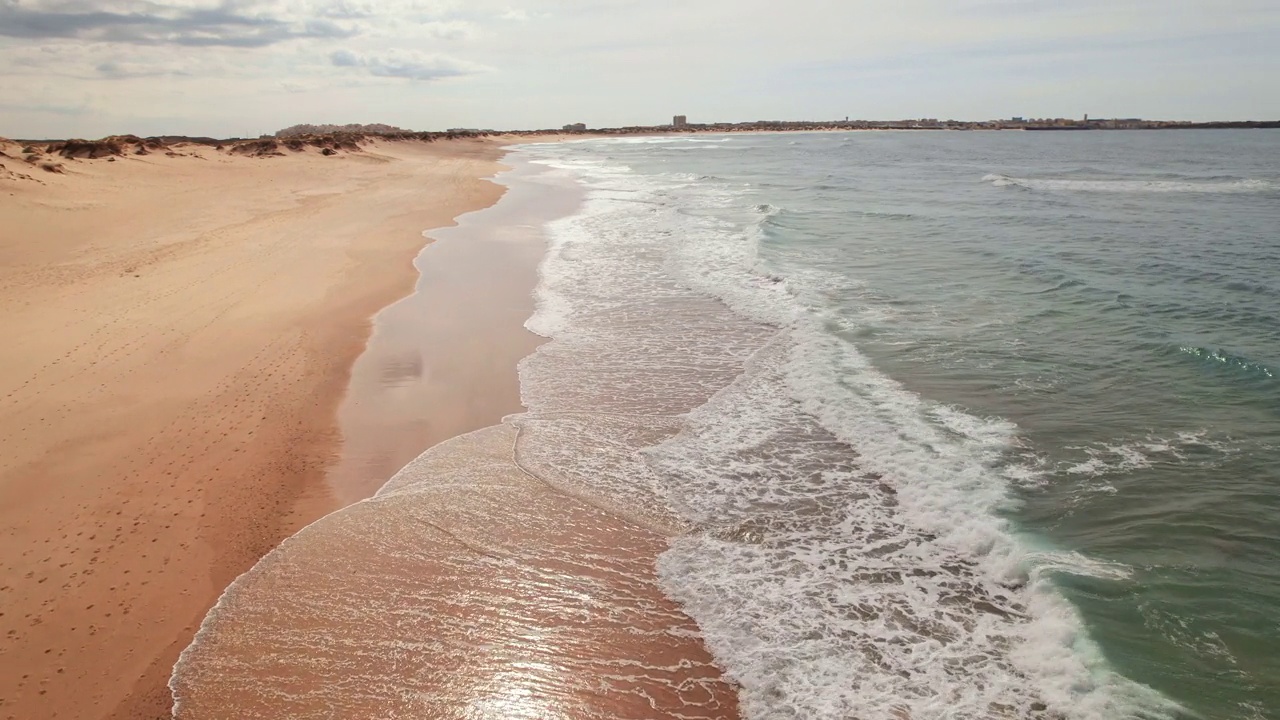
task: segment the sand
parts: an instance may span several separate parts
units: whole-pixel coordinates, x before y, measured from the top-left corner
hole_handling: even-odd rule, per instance
[[[18,149],[6,144],[0,185],[0,509],[0,718],[130,718],[168,717],[170,668],[224,587],[288,535],[339,505],[323,479],[341,451],[336,414],[353,363],[368,336],[372,313],[410,291],[417,275],[410,262],[425,242],[421,230],[448,224],[458,213],[492,204],[502,189],[481,179],[496,171],[498,150],[491,142],[463,141],[431,144],[400,143],[333,157],[311,153],[279,158],[232,158],[208,148],[180,147],[181,158],[161,154],[105,160],[63,160],[64,174],[48,173],[14,159]]]
[[[198,643],[184,655],[175,678],[179,720],[227,718],[493,720],[722,720],[737,717],[736,695],[701,645],[695,624],[658,591],[653,562],[668,538],[585,502],[556,492],[512,462],[517,429],[505,423],[441,443],[405,468],[374,500],[354,504],[304,529],[235,583],[202,629]]]
[[[540,339],[523,330],[545,243],[538,226],[575,210],[582,195],[566,187],[549,192],[527,181],[515,184],[494,208],[462,218],[419,256],[422,278],[415,294],[378,313],[372,338],[353,370],[350,394],[339,414],[347,445],[331,477],[339,493],[356,495],[396,474],[373,498],[331,514],[289,539],[229,587],[174,670],[178,720],[238,717],[325,718],[569,718],[578,719],[735,718],[737,696],[701,644],[696,625],[659,589],[654,560],[667,546],[667,535],[550,486],[516,456],[519,419],[460,435],[477,421],[497,421],[496,405],[518,391],[514,366]],[[487,382],[475,375],[476,365],[496,368]],[[519,163],[515,175],[537,172]],[[414,460],[426,440],[433,447]]]
[[[545,252],[545,242],[531,227],[573,212],[581,198],[567,193],[545,193],[527,197],[519,191],[506,193],[499,205],[460,219],[460,225],[429,233],[435,241],[424,249],[417,262],[421,277],[413,294],[377,313],[371,338],[353,368],[348,393],[338,412],[345,445],[340,459],[327,475],[336,495],[344,504],[373,495],[390,477],[425,450],[441,441],[500,422],[502,416],[522,410],[516,364],[543,340],[524,329],[524,322],[533,314],[537,269]]]
[[[382,143],[338,156],[235,157],[197,146],[110,161],[61,160],[63,174],[23,164],[9,144],[0,186],[0,338],[0,578],[0,718],[168,718],[173,664],[200,630],[173,678],[181,718],[382,716],[404,712],[420,717],[735,718],[737,697],[701,644],[696,627],[659,589],[653,566],[668,537],[545,485],[511,461],[515,426],[494,424],[521,409],[515,363],[540,342],[524,329],[543,246],[531,227],[572,210],[540,197],[498,205],[478,227],[439,230],[424,252],[422,231],[496,202],[503,189],[483,179],[500,169],[501,140],[462,140],[436,143]],[[411,464],[414,501],[392,492],[364,502],[391,474],[431,446],[432,452]]]

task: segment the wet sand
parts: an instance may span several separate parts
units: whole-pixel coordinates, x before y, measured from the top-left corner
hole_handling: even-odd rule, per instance
[[[516,428],[502,424],[440,444],[409,466],[380,496],[334,513],[287,541],[227,593],[177,667],[174,682],[178,718],[288,717],[296,720],[399,717],[448,720],[736,718],[736,696],[701,645],[696,626],[657,587],[653,559],[666,548],[666,537],[555,491],[520,470],[511,460]]]
[[[433,241],[414,262],[420,274],[414,293],[378,313],[369,342],[353,368],[348,393],[338,412],[344,441],[341,458],[329,474],[330,485],[343,505],[372,496],[389,478],[424,451],[441,441],[500,422],[503,416],[522,411],[516,365],[542,341],[522,327],[534,310],[533,293],[544,248],[542,240],[531,233],[531,226],[572,212],[579,199],[573,192],[507,195],[496,206],[459,218],[460,225],[428,232]]]
[[[307,153],[267,159],[228,157],[209,148],[181,147],[180,155],[65,162],[66,174],[0,180],[0,385],[0,718],[158,718],[170,715],[168,680],[174,661],[226,585],[290,534],[340,505],[323,480],[342,447],[335,417],[353,362],[363,349],[373,313],[411,290],[416,274],[410,262],[425,243],[421,230],[448,224],[458,213],[491,204],[502,191],[483,179],[496,171],[498,151],[492,143],[463,141],[430,145],[395,143],[336,158]]]

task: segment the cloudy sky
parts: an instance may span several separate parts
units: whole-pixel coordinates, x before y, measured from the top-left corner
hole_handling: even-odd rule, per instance
[[[1013,116],[1155,117],[1177,119],[1280,119],[1280,0],[1259,0],[558,0],[0,0],[0,135],[14,137],[98,136],[115,133],[254,136],[296,123],[384,122],[414,129],[550,127],[580,121],[592,126],[660,123],[681,112],[694,121],[927,117],[978,119]]]

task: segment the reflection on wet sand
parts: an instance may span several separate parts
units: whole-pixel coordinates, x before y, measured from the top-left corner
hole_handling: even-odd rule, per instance
[[[373,332],[361,357],[355,362],[339,414],[343,443],[341,456],[327,474],[328,484],[343,505],[371,496],[394,473],[426,449],[445,439],[494,424],[506,414],[522,410],[515,365],[536,348],[541,339],[524,329],[524,321],[534,312],[533,291],[545,245],[536,227],[527,225],[529,218],[541,223],[572,211],[580,197],[573,192],[548,193],[536,183],[513,184],[497,205],[459,218],[459,226],[432,231],[433,243],[423,250],[416,263],[420,274],[415,293],[382,310],[375,318]],[[538,171],[523,165],[509,176],[524,177]]]
[[[376,497],[329,516],[296,535],[230,589],[179,664],[174,682],[178,718],[274,717],[341,718],[728,718],[736,716],[736,695],[702,648],[696,626],[657,588],[653,560],[667,545],[663,536],[557,492],[521,471],[512,461],[516,429],[504,424],[445,442],[409,465]]]

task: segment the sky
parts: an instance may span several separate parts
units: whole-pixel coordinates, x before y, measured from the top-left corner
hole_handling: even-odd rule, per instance
[[[1185,120],[1280,119],[1280,0],[645,0],[0,0],[0,136],[27,138],[97,137],[121,133],[252,137],[299,123],[385,123],[419,131],[451,128],[533,129],[583,122],[592,127],[659,124],[685,113],[691,122],[929,118],[975,120],[1009,117],[1135,117]]]

